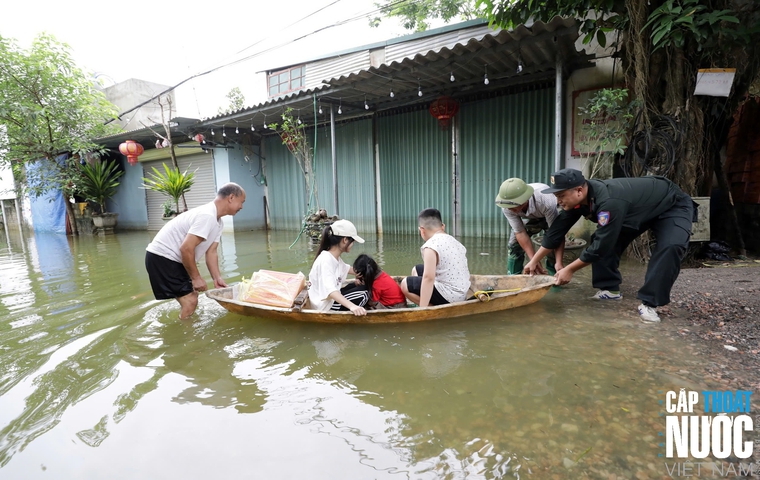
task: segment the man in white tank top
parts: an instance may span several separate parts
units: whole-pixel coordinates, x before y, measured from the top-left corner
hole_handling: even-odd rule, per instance
[[[445,226],[442,222],[440,212],[436,209],[429,208],[424,210],[418,215],[419,231],[422,238],[425,242],[421,248],[423,263],[414,267],[410,276],[401,281],[400,285],[404,294],[408,299],[422,307],[464,301],[470,285],[470,276],[466,254],[466,248],[452,236],[445,233]]]

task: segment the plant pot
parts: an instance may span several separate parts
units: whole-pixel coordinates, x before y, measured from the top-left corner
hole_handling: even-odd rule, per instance
[[[321,239],[322,232],[326,226],[330,225],[334,222],[330,221],[325,221],[315,222],[307,221],[305,225],[305,231],[309,237],[311,241],[318,244]]]
[[[162,220],[165,221],[169,221],[176,217],[177,215],[178,214],[174,213],[167,216],[163,215],[162,216]]]
[[[99,233],[106,234],[114,234],[114,228],[117,224],[118,217],[118,213],[104,213],[102,214],[93,214],[92,217],[93,223]]]

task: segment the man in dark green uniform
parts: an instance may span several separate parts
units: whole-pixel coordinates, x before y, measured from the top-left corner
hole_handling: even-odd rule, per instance
[[[581,253],[580,257],[555,275],[557,286],[568,283],[576,271],[592,263],[592,285],[600,290],[594,298],[605,299],[622,299],[619,291],[622,278],[618,268],[621,254],[633,240],[647,230],[652,230],[656,238],[656,244],[647,269],[644,284],[636,295],[643,303],[637,308],[642,320],[648,322],[660,322],[656,307],[668,304],[670,291],[680,272],[681,262],[687,249],[691,232],[694,211],[692,199],[667,178],[655,176],[603,180],[585,179],[579,170],[565,169],[554,173],[551,178],[552,187],[542,192],[555,194],[559,207],[563,210],[545,235],[541,247],[523,271],[532,274],[542,270],[539,261],[564,240],[565,235],[581,216],[598,224],[589,246]]]

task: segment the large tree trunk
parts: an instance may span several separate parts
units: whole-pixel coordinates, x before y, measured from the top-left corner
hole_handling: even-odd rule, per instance
[[[714,172],[716,176],[721,196],[725,198],[736,239],[735,249],[743,256],[745,248],[734,207],[729,198],[728,182],[722,168],[720,152],[726,142],[732,116],[760,69],[760,54],[756,48],[730,48],[726,42],[705,65],[705,57],[696,44],[687,42],[682,48],[671,46],[652,51],[650,32],[644,25],[652,12],[663,4],[665,0],[624,0],[630,20],[630,26],[624,39],[624,69],[627,83],[632,91],[632,97],[640,101],[643,109],[638,129],[652,128],[653,119],[660,115],[667,115],[676,121],[679,127],[680,139],[674,137],[675,167],[669,176],[687,193],[693,196],[710,195]],[[736,65],[737,69],[733,93],[729,98],[693,96],[698,68]],[[716,9],[732,7],[730,0],[722,0],[712,6]]]
[[[723,169],[719,152],[714,152],[713,159],[714,169],[720,192],[721,200],[727,207],[732,228],[734,231],[737,244],[736,249],[740,256],[746,256],[746,249],[736,211],[731,196],[730,189],[726,175]]]

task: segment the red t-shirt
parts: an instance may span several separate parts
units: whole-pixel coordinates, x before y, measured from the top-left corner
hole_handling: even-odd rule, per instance
[[[406,301],[404,294],[397,283],[385,272],[381,272],[381,274],[374,280],[372,290],[372,300],[380,303],[385,306],[391,306]]]

